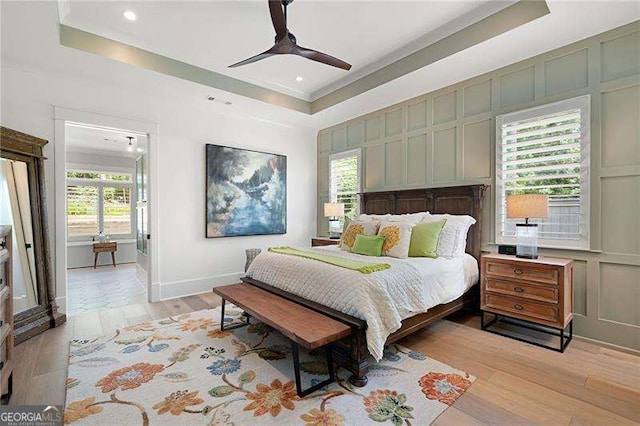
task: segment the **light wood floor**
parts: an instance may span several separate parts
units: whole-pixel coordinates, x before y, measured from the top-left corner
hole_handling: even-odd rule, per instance
[[[424,353],[433,358],[474,375],[478,378],[465,394],[436,421],[440,425],[507,424],[540,424],[567,425],[590,424],[612,425],[640,423],[640,357],[575,339],[564,354],[557,353],[479,330],[479,317],[466,316],[452,321],[444,320],[403,340],[401,344]],[[218,306],[220,300],[212,294],[203,294],[163,302],[138,304],[72,317],[67,324],[42,334],[17,346],[15,353],[14,393],[10,404],[64,404],[68,341],[73,336],[82,337],[108,333],[119,327],[168,316]]]

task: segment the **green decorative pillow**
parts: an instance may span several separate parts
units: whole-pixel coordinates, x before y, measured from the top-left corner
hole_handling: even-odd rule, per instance
[[[438,257],[437,252],[439,237],[446,222],[446,218],[442,220],[434,222],[425,222],[417,224],[412,231],[409,252],[409,257],[423,257],[436,258]]]
[[[381,235],[368,235],[358,234],[355,238],[355,242],[351,250],[352,254],[353,253],[370,256],[380,257],[382,252],[382,247],[385,241],[385,237]]]

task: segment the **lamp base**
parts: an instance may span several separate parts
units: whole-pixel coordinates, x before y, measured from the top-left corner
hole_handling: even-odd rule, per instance
[[[335,217],[330,217],[329,220],[328,238],[331,239],[339,239],[341,238],[341,234],[339,224],[339,220]]]
[[[526,223],[527,224],[516,224],[516,257],[530,259],[538,259],[538,225]]]

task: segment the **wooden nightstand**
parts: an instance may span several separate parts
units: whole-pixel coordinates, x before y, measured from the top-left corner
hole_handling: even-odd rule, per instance
[[[339,245],[340,243],[340,239],[331,239],[327,237],[313,237],[311,240],[311,247],[324,246]]]
[[[117,251],[117,242],[93,242],[94,262],[94,269],[96,269],[97,264],[98,254],[104,252],[111,253],[112,261],[114,267],[116,267],[115,254]]]
[[[558,351],[563,352],[571,340],[573,333],[573,260],[545,257],[534,259],[523,259],[508,255],[491,254],[482,256],[481,263],[481,329]],[[528,340],[490,328],[500,322],[512,324],[557,336],[561,339],[559,348]],[[485,324],[485,313],[491,313],[495,317]],[[564,334],[568,325],[570,334]]]

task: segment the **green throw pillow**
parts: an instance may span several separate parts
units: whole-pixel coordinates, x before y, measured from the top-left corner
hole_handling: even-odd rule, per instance
[[[440,221],[420,223],[415,226],[412,231],[409,252],[409,257],[424,257],[437,258],[437,252],[439,237],[446,221],[446,218]]]
[[[355,242],[351,250],[352,254],[353,253],[370,256],[380,257],[382,252],[382,247],[385,241],[385,237],[380,235],[370,235],[357,234],[356,237]]]

